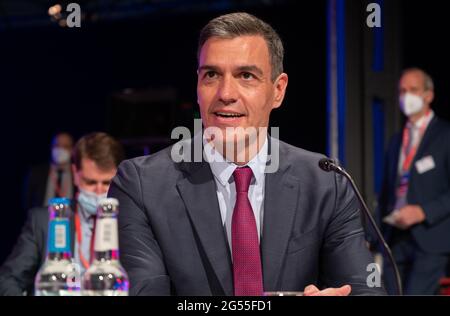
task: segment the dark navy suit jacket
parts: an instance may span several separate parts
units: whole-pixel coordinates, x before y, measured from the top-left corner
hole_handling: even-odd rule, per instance
[[[434,117],[427,128],[411,166],[410,182],[408,187],[407,198],[409,204],[418,204],[423,208],[426,215],[426,221],[412,227],[411,232],[413,237],[422,250],[431,253],[450,253],[450,125],[441,119]],[[400,132],[391,139],[386,155],[383,187],[380,195],[377,215],[379,221],[393,210],[396,198],[395,194],[398,171],[398,165],[402,140]],[[432,157],[435,167],[423,173],[419,173],[415,163],[427,157]],[[382,229],[388,242],[392,235],[393,227],[382,223]]]
[[[26,223],[23,228],[18,240],[9,256],[0,268],[0,295],[12,295],[19,296],[24,294],[29,295],[33,295],[34,291],[34,283],[35,277],[39,269],[46,259],[47,249],[47,242],[49,213],[46,208],[34,208],[29,211],[28,217]],[[71,233],[71,247],[72,255],[74,252],[74,240],[75,235],[74,222],[71,217]]]
[[[119,199],[119,240],[121,261],[130,278],[130,295],[233,295],[232,263],[224,227],[222,223],[213,175],[208,162],[173,162],[169,148],[153,155],[122,162],[110,188],[109,195]],[[263,229],[261,243],[264,291],[302,291],[308,284],[316,284],[322,287],[338,287],[350,283],[354,294],[376,295],[385,293],[382,288],[369,288],[366,281],[370,273],[367,269],[373,259],[366,246],[361,220],[360,207],[347,181],[339,175],[322,171],[317,165],[322,156],[279,142],[280,164],[277,172],[266,174]]]

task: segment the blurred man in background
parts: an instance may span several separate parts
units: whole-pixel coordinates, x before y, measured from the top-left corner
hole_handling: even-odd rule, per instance
[[[378,217],[383,223],[382,229],[391,247],[402,276],[405,294],[429,295],[436,294],[439,284],[439,279],[444,275],[450,249],[450,125],[437,117],[430,108],[434,97],[434,85],[431,77],[421,69],[413,68],[404,71],[399,82],[399,98],[401,110],[407,118],[403,131],[394,136],[390,142],[386,157],[383,187],[379,199]],[[391,265],[385,264],[385,274],[386,289],[391,293],[396,292]]]
[[[79,265],[82,274],[88,269],[91,260],[93,231],[97,205],[100,199],[106,196],[110,183],[116,172],[117,167],[124,157],[123,148],[115,139],[105,133],[92,133],[81,138],[74,147],[72,158],[73,184],[78,191],[72,204],[73,209],[71,238],[73,242],[71,248],[75,261]],[[49,214],[46,208],[36,208],[29,212],[29,217],[11,254],[0,269],[0,295],[15,295],[32,294],[35,276],[39,268],[43,263],[46,257],[46,248]]]
[[[39,207],[46,206],[50,198],[57,197],[65,197],[72,198],[74,191],[71,166],[71,153],[73,146],[73,137],[64,131],[55,135],[52,140],[51,147],[51,158],[50,163],[34,166],[30,171],[25,182],[24,195],[24,209],[28,210],[34,207]]]

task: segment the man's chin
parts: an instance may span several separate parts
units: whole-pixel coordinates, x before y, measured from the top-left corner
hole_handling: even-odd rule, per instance
[[[218,150],[227,160],[237,162],[246,162],[258,152],[260,147],[264,144],[258,142],[256,133],[253,135],[245,135],[239,133],[235,134],[212,135],[210,138],[206,138],[216,150]]]

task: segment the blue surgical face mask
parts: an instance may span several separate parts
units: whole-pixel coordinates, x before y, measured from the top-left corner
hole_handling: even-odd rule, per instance
[[[80,188],[79,191],[78,198],[78,202],[82,208],[84,210],[90,215],[96,215],[98,205],[100,200],[107,197],[107,193],[101,194],[99,195],[93,192],[91,192],[84,190]]]

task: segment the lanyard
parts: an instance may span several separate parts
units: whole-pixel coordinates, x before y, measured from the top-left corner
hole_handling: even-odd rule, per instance
[[[403,172],[407,172],[410,168],[412,162],[416,154],[420,141],[419,141],[410,149],[408,153],[406,153],[407,145],[409,141],[412,136],[409,132],[407,127],[405,126],[403,132],[402,151],[404,156],[404,160],[402,166],[402,170]],[[431,113],[431,112],[429,109],[425,115],[424,119],[419,131],[419,139],[421,139],[427,126],[429,122],[429,117]]]
[[[94,256],[94,247],[95,227],[95,223],[94,221],[94,226],[90,243],[90,260],[87,260],[82,253],[81,249],[82,247],[82,238],[81,225],[80,218],[78,210],[78,204],[76,204],[75,209],[75,224],[76,236],[78,244],[78,252],[80,260],[82,264],[86,270],[88,269],[92,260]]]

